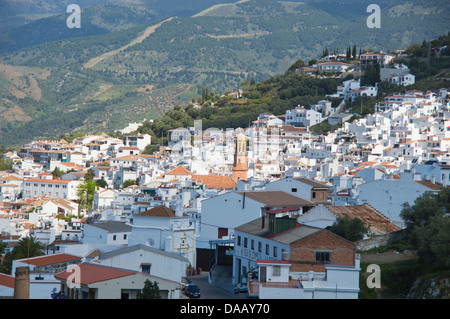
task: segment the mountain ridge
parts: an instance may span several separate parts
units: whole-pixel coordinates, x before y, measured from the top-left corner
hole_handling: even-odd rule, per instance
[[[0,138],[6,145],[28,140],[34,136],[54,136],[65,130],[114,130],[128,122],[159,116],[179,103],[183,104],[198,96],[206,86],[211,91],[236,90],[243,81],[253,79],[260,81],[285,72],[287,67],[300,58],[306,60],[319,57],[324,48],[344,50],[351,44],[363,49],[394,50],[441,34],[450,30],[447,15],[449,5],[439,0],[433,0],[426,11],[420,5],[417,13],[399,0],[391,2],[381,1],[384,5],[391,3],[383,12],[391,14],[394,18],[383,17],[381,30],[368,29],[366,25],[365,3],[353,6],[354,1],[344,1],[340,4],[323,1],[291,2],[260,0],[250,0],[211,7],[188,16],[150,22],[122,30],[93,36],[61,39],[0,55],[0,62],[18,72],[13,82],[6,72],[0,72],[0,109],[10,113],[10,109],[19,107],[31,120],[25,122],[0,116]],[[30,88],[28,82],[38,86],[42,93],[39,101],[27,93]],[[143,31],[155,29],[141,42],[130,45]],[[100,61],[86,69],[85,64],[95,58]],[[49,73],[45,79],[34,76],[34,72]],[[24,67],[32,68],[33,72],[19,70]],[[424,1],[414,1],[418,5]]]

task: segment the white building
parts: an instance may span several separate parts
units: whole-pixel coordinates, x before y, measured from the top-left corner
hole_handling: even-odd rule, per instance
[[[286,112],[285,124],[288,125],[309,127],[317,124],[322,122],[322,113],[313,110],[309,110],[299,106],[294,109],[288,110]]]
[[[143,151],[147,145],[151,144],[151,136],[148,134],[136,134],[138,135],[130,136],[124,136],[123,141],[124,147],[135,147],[139,149],[141,151]]]
[[[131,233],[131,226],[121,222],[115,221],[98,221],[100,222],[89,223],[85,224],[83,231],[83,244],[90,244],[113,245],[128,245],[129,237]]]
[[[320,72],[328,72],[341,73],[347,71],[350,67],[352,65],[341,62],[326,62],[322,63],[318,63],[319,71]]]
[[[34,178],[24,180],[23,187],[23,198],[31,198],[39,196],[45,196],[53,198],[66,198],[72,200],[78,200],[77,191],[77,187],[83,182],[75,180],[67,180],[45,179],[38,179]]]
[[[430,181],[423,181],[419,176],[418,180],[413,174],[405,173],[400,174],[400,179],[379,179],[359,185],[358,205],[366,204],[370,205],[387,217],[396,225],[402,228],[406,227],[400,215],[403,207],[403,203],[407,203],[412,206],[416,198],[422,195],[426,192],[436,192],[443,186],[435,183],[434,184]]]
[[[272,209],[295,208],[302,213],[304,208],[315,206],[309,201],[279,190],[264,190],[262,191],[252,191],[230,192],[214,197],[203,200],[202,204],[200,234],[199,242],[206,243],[210,240],[215,240],[222,239],[226,240],[234,238],[234,229],[239,226],[260,217],[265,210]],[[206,248],[210,248],[208,243]]]
[[[133,214],[132,218],[131,231],[129,245],[135,245],[139,244],[173,253],[185,257],[194,268],[196,265],[195,253],[196,247],[196,241],[195,226],[190,220],[189,216],[181,214],[163,205],[161,205],[139,213]]]
[[[402,64],[394,64],[393,68],[380,68],[380,77],[381,81],[385,81],[394,84],[398,85],[405,86],[411,85],[415,83],[415,75],[411,74],[409,68]]]
[[[235,229],[235,239],[233,259],[233,283],[248,282],[249,295],[261,299],[325,299],[329,298],[350,299],[357,299],[359,291],[359,257],[356,253],[356,245],[326,230],[299,224],[296,219],[299,215],[295,212],[283,212],[279,210],[273,210],[266,213],[263,217],[242,225]],[[257,271],[257,279],[252,275]]]
[[[69,265],[79,265],[82,261],[82,257],[63,253],[58,253],[60,254],[47,255],[29,258],[14,260],[12,266],[12,274],[16,274],[16,267],[29,267],[29,299],[51,299],[52,290],[60,291],[60,283],[54,276],[59,272],[66,270]]]
[[[107,252],[100,254],[91,261],[103,265],[136,271],[146,273],[150,275],[181,283],[182,277],[186,275],[186,269],[190,263],[188,259],[184,257],[174,253],[167,252],[163,250],[151,247],[141,244],[137,244]]]

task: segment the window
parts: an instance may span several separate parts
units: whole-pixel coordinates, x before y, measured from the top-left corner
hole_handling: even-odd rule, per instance
[[[258,252],[262,252],[262,243],[260,242],[258,242]]]
[[[241,244],[241,236],[237,236],[237,246],[240,246]]]
[[[316,192],[312,192],[312,198],[316,198]]]
[[[330,263],[331,259],[331,253],[329,252],[317,251],[316,254],[316,262],[325,263]]]
[[[295,192],[296,193],[297,192],[297,188],[293,188],[292,187],[291,192]]]
[[[124,234],[123,237],[124,240],[128,239],[127,238],[127,234]]]
[[[268,244],[266,244],[266,255],[269,255],[269,253],[270,249],[269,251],[270,248]]]
[[[251,243],[251,249],[254,250],[254,241],[252,238]]]
[[[248,238],[244,238],[244,247],[247,248],[248,240]]]
[[[273,265],[272,271],[272,275],[275,276],[280,276],[281,274],[281,267],[279,265],[275,265],[274,267]]]
[[[273,249],[273,256],[276,257],[277,257],[277,247],[274,246]]]
[[[219,226],[218,231],[218,238],[222,238],[228,236],[228,228],[220,228]]]
[[[141,272],[143,273],[150,274],[151,264],[141,264]]]
[[[113,240],[115,241],[117,237],[116,235],[113,235]]]

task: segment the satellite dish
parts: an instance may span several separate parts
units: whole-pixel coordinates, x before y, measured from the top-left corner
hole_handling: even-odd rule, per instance
[[[150,238],[148,240],[147,238],[146,245],[149,246],[153,246],[154,244],[154,240]]]

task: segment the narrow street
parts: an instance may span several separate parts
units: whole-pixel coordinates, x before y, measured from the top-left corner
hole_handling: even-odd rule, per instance
[[[208,283],[208,271],[203,271],[200,275],[194,276],[189,277],[192,283],[197,285],[199,287],[201,294],[201,299],[246,299],[247,297],[246,293],[234,294],[234,286],[231,282],[231,277],[228,283],[221,283],[216,285],[212,285]],[[181,299],[190,299],[183,292]]]

